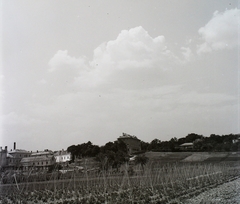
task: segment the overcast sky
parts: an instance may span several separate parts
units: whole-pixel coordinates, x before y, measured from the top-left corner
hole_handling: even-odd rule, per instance
[[[124,132],[134,135],[146,142],[150,142],[154,139],[166,140],[183,137],[190,133],[195,133],[205,135],[239,133],[239,74],[240,0],[212,0],[187,1],[172,0],[168,1],[150,0],[133,1],[125,0],[114,1],[110,0],[95,1],[59,0],[41,0],[37,1],[27,0],[3,0],[1,4],[1,66],[0,81],[1,112],[0,146],[8,146],[9,149],[13,148],[13,142],[17,142],[17,148],[36,151],[45,149],[58,150],[74,144],[79,144],[90,141],[94,144],[103,145],[109,141],[114,141]]]

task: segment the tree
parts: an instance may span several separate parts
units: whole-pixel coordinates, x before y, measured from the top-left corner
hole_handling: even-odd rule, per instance
[[[147,142],[142,141],[140,142],[141,146],[141,150],[145,152],[145,150],[146,152],[149,146],[149,143]]]
[[[78,149],[76,145],[72,145],[68,147],[67,150],[67,151],[71,153],[72,157],[71,162],[75,162],[74,161],[78,153]]]
[[[178,141],[178,145],[180,145],[184,143],[185,143],[186,139],[185,137],[183,138],[179,138]]]
[[[96,145],[95,144],[91,150],[91,156],[93,156],[93,157],[97,155],[100,151],[100,147]]]
[[[108,159],[106,155],[107,154],[105,154],[101,152],[96,156],[95,160],[99,162],[99,165],[100,169],[105,170],[107,170],[109,166],[108,165]]]
[[[194,150],[198,151],[202,151],[203,150],[204,142],[201,140],[197,140],[199,141],[196,141],[192,144],[194,144]]]
[[[157,139],[153,139],[155,140],[152,140],[148,146],[148,150],[158,150],[161,144],[161,140]]]
[[[110,167],[115,168],[118,170],[121,165],[128,161],[128,155],[122,151],[112,152],[114,151],[108,150],[105,153],[101,152],[96,156],[96,161],[99,161],[100,163],[100,168],[103,170],[108,170]]]
[[[186,137],[185,142],[193,142],[197,139],[201,139],[202,137],[202,135],[194,134],[196,133],[190,133],[192,134],[188,134]]]
[[[205,151],[212,151],[213,149],[213,145],[210,143],[206,143],[202,146],[202,150]]]
[[[141,154],[143,155],[137,155],[135,158],[135,162],[136,166],[138,164],[140,164],[143,170],[144,170],[144,166],[145,166],[149,159],[149,158],[144,155],[146,154]]]
[[[71,153],[72,155],[72,159],[74,162],[74,160],[77,156],[78,158],[85,157],[95,157],[100,151],[100,147],[96,145],[94,145],[89,141],[86,143],[79,144],[76,146],[77,145],[73,145],[67,148],[67,151]]]
[[[63,168],[61,164],[56,163],[52,165],[51,165],[48,170],[48,172],[52,172],[61,170]]]

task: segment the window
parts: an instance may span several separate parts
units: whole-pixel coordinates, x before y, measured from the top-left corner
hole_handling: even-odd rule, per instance
[[[48,164],[48,162],[45,163]]]

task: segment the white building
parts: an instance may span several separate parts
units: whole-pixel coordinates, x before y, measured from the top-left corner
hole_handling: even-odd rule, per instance
[[[54,156],[55,158],[57,163],[66,163],[70,161],[71,159],[71,153],[66,151],[67,150],[61,150],[56,152],[55,151]]]

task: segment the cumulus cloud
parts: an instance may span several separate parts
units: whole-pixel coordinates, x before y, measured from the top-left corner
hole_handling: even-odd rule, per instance
[[[69,65],[75,67],[84,66],[85,61],[83,57],[78,58],[72,57],[68,55],[68,51],[66,50],[59,50],[53,57],[49,62],[49,72],[53,72],[65,65]]]
[[[116,86],[131,88],[135,88],[143,86],[146,86],[146,81],[153,84],[158,82],[164,74],[163,72],[170,70],[175,63],[178,63],[178,58],[167,48],[165,37],[161,35],[154,38],[142,27],[141,26],[126,30],[122,30],[116,39],[102,44],[94,50],[93,60],[90,62],[91,66],[95,68],[93,73],[90,74],[94,77],[95,81],[104,81],[108,84],[113,84]]]
[[[198,49],[197,52],[198,54],[206,52],[212,52],[210,51],[215,50],[230,49],[239,46],[239,26],[240,10],[236,8],[235,9],[227,10],[224,12],[217,12],[219,11],[214,12],[212,19],[203,27],[200,28],[198,32],[204,41],[205,42],[200,45],[198,45]]]
[[[115,40],[110,41],[100,44],[94,51],[92,60],[88,60],[84,57],[76,58],[69,55],[67,51],[63,51],[59,50],[49,62],[49,72],[54,74],[62,72],[65,78],[70,75],[73,80],[75,86],[81,89],[86,88],[98,87],[102,85],[106,85],[110,87],[110,85],[132,88],[136,88],[141,85],[143,81],[149,81],[149,83],[153,83],[158,81],[165,70],[170,70],[173,65],[179,62],[177,57],[167,48],[164,36],[158,36],[154,38],[148,34],[148,33],[143,27],[139,26],[131,29],[121,31]],[[183,51],[186,58],[190,58],[190,51],[188,49]],[[148,80],[151,78],[152,82]]]
[[[61,93],[68,92],[74,83],[76,78],[82,75],[85,75],[85,73],[89,68],[89,66],[87,66],[87,60],[85,56],[77,58],[69,55],[67,50],[58,50],[57,52],[48,63],[49,67],[47,76],[40,81],[40,84],[48,84],[50,89],[54,93]]]
[[[140,26],[128,30],[124,30],[120,33],[116,39],[103,44],[99,47],[94,50],[94,56],[93,63],[98,64],[105,63],[106,61],[114,63],[114,62],[118,62],[117,68],[122,69],[129,66],[134,67],[140,67],[148,65],[154,60],[163,60],[166,58],[172,57],[173,55],[167,48],[165,44],[165,36],[159,36],[155,38],[152,38],[145,29]]]

